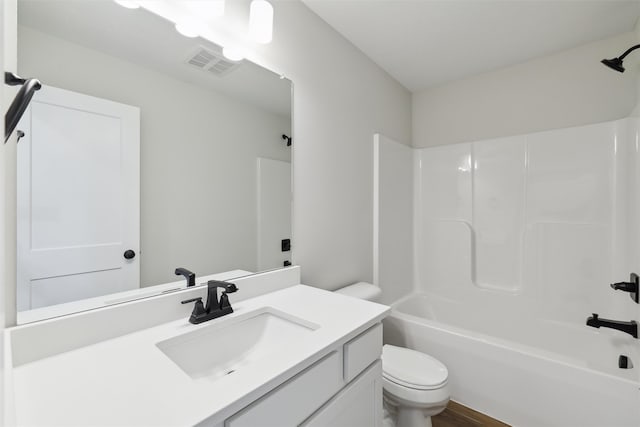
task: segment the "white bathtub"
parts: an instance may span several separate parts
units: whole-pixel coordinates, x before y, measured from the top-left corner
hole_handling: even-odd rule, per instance
[[[570,322],[542,320],[539,315],[515,304],[488,304],[485,300],[472,307],[472,299],[465,302],[426,293],[417,293],[404,298],[392,305],[392,313],[384,322],[385,343],[409,347],[433,355],[448,366],[453,400],[515,426],[540,427],[547,426],[570,427],[597,427],[640,426],[640,361],[638,348],[640,344],[629,335],[602,328],[598,330]],[[617,365],[620,353],[629,356],[635,365],[634,369],[620,369]],[[489,307],[503,307],[500,311]]]

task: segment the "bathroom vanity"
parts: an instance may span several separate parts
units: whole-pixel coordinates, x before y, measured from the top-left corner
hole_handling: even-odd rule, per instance
[[[191,305],[181,305],[179,300],[202,294],[206,289],[199,288],[8,329],[6,344],[10,425],[125,425],[282,426],[372,426],[380,424],[382,408],[382,380],[380,356],[382,343],[382,320],[388,312],[388,307],[301,285],[278,285],[286,288],[238,301],[243,289],[249,294],[272,289],[279,278],[293,273],[287,269],[235,281],[240,291],[231,296],[234,313],[195,326],[188,322]],[[158,317],[160,324],[145,325],[136,319],[165,308],[175,320]],[[53,336],[65,331],[59,343]]]

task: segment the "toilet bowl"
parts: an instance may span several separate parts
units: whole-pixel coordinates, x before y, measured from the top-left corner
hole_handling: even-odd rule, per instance
[[[449,400],[448,372],[446,367],[436,359],[426,354],[410,349],[384,344],[382,354],[383,384],[383,394],[385,413],[385,425],[400,427],[431,427],[431,416],[438,414],[444,410]],[[380,289],[372,284],[361,282],[336,290],[336,292],[346,295],[371,301],[376,301],[381,294]]]
[[[432,426],[430,417],[443,411],[449,400],[448,372],[446,367],[436,359],[426,354],[410,349],[388,345],[384,345],[382,354],[383,374],[383,395],[386,408],[391,414],[395,415],[397,427],[421,427]]]

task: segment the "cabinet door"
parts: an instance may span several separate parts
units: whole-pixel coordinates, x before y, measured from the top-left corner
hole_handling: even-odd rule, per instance
[[[225,427],[293,427],[298,425],[340,390],[343,385],[342,372],[342,353],[334,351],[318,362],[230,418],[225,423]]]
[[[305,427],[380,427],[382,422],[382,362],[378,360],[308,419],[301,425]]]

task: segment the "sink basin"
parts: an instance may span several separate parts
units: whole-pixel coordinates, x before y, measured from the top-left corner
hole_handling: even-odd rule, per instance
[[[280,352],[287,351],[288,346],[317,329],[318,325],[268,307],[229,319],[222,319],[204,327],[157,343],[157,347],[181,369],[193,379],[205,378],[209,380],[220,378],[258,361],[264,361]]]

